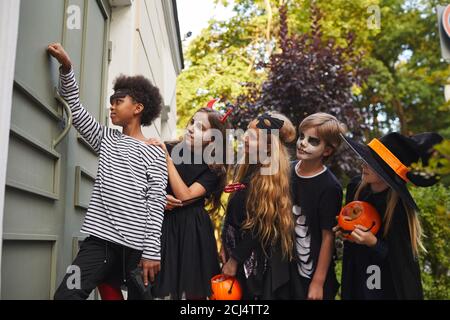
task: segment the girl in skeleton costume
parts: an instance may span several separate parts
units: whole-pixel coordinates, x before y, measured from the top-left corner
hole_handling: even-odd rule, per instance
[[[368,202],[376,208],[382,220],[382,225],[376,236],[361,226],[357,226],[351,234],[351,239],[345,239],[342,272],[342,298],[349,300],[423,299],[423,293],[418,258],[419,250],[423,248],[421,242],[421,229],[417,214],[419,209],[407,188],[407,182],[412,182],[415,186],[424,187],[433,185],[438,180],[433,176],[411,170],[410,165],[420,160],[426,166],[433,151],[433,146],[443,140],[437,133],[423,133],[408,137],[395,133],[390,133],[379,139],[374,139],[367,145],[360,144],[348,138],[344,138],[349,146],[360,156],[362,163],[362,175],[353,179],[347,187],[346,200],[350,202],[356,200]],[[340,229],[336,226],[337,235],[342,236]]]
[[[293,221],[291,211],[292,206],[289,192],[290,188],[289,179],[289,163],[288,154],[284,143],[292,142],[296,137],[295,129],[290,121],[281,114],[273,113],[265,113],[250,123],[245,136],[245,163],[236,167],[235,180],[241,184],[233,184],[234,192],[230,197],[227,208],[222,235],[223,249],[221,253],[224,262],[223,271],[225,275],[236,276],[243,288],[243,299],[289,299],[289,262],[292,256],[293,242]],[[271,151],[269,156],[270,163],[266,164],[261,156],[252,164],[251,158],[259,148],[267,147]]]
[[[345,131],[345,126],[333,116],[325,113],[316,113],[305,118],[299,126],[300,135],[297,144],[297,161],[293,163],[291,180],[292,184],[293,208],[293,213],[295,221],[295,254],[296,260],[291,266],[291,283],[292,295],[294,299],[311,299],[315,300],[328,299],[334,299],[338,286],[334,270],[334,234],[332,230],[342,204],[342,187],[334,175],[324,164],[333,154],[339,146],[341,142],[340,134]]]

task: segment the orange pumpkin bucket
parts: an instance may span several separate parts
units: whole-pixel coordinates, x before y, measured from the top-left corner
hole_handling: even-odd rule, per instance
[[[211,284],[212,294],[209,300],[240,300],[242,297],[242,290],[240,285],[236,278],[223,275],[224,274],[220,274],[215,276],[211,279]]]
[[[381,226],[381,220],[380,216],[375,208],[370,204],[366,202],[360,201],[352,201],[343,207],[338,217],[338,224],[342,230],[344,237],[348,239],[351,237],[351,233],[355,228],[356,225],[360,225],[366,228],[366,231],[371,231],[375,236],[379,230]]]

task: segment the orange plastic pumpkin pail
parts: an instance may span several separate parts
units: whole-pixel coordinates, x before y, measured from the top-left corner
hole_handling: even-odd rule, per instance
[[[215,276],[211,280],[211,284],[212,294],[210,298],[212,300],[240,300],[242,297],[242,290],[240,285],[236,278],[223,275],[224,274],[220,274]]]
[[[360,201],[352,201],[342,208],[338,217],[338,224],[344,233],[344,237],[349,238],[351,237],[351,233],[355,228],[356,225],[360,225],[364,227],[369,231],[376,235],[379,230],[381,226],[381,220],[380,216],[375,208],[370,204],[366,202]]]

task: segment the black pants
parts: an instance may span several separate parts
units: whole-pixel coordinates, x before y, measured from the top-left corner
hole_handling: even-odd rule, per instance
[[[142,251],[133,249],[91,236],[85,239],[80,247],[80,250],[72,264],[80,269],[80,288],[75,287],[76,281],[72,281],[75,273],[73,271],[66,274],[55,294],[54,300],[83,300],[87,299],[92,291],[100,284],[105,282],[119,286],[123,283],[128,287],[128,299],[141,299],[140,295],[130,279],[130,272],[136,268],[141,258]]]

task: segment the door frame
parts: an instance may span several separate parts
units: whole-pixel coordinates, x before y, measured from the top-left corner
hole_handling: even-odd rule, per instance
[[[20,6],[20,0],[4,0],[0,2],[0,50],[2,53],[2,59],[0,59],[0,135],[0,232],[2,236],[0,238],[0,273],[1,275],[2,257],[3,222],[5,189],[8,151],[11,112],[12,104],[12,99],[14,76],[15,68],[16,50],[18,34]],[[0,300],[1,298],[1,276],[0,278]],[[5,48],[1,47],[6,44]]]
[[[55,290],[57,271],[57,261],[60,254],[56,244],[63,239],[65,235],[64,229],[61,238],[50,235],[23,235],[4,233],[3,229],[3,225],[5,198],[8,152],[11,129],[11,120],[13,88],[21,90],[20,83],[15,82],[15,66],[19,28],[21,0],[0,0],[0,52],[2,52],[2,59],[0,59],[0,177],[0,274],[1,276],[3,239],[16,241],[23,240],[32,240],[49,241],[53,243],[51,251],[50,290],[50,297],[52,297]],[[110,18],[109,5],[108,0],[96,0],[95,2],[99,7],[101,12],[105,19],[105,32],[103,42],[104,47],[103,54],[102,82],[101,86],[102,90],[101,100],[105,100],[108,77],[108,49]],[[67,27],[65,21],[67,21],[67,12],[68,0],[63,0],[65,11],[63,20],[64,22],[61,42],[65,45],[67,34]],[[61,195],[65,195],[66,191],[64,184],[58,184],[55,191]],[[83,0],[85,11],[83,15],[83,22],[87,15],[88,2],[91,6],[91,0]],[[100,108],[100,116],[98,120],[103,123],[105,122],[105,113],[104,108]],[[86,32],[86,28],[83,28],[83,46],[85,46]],[[84,55],[81,59],[82,64],[81,72],[84,72]],[[2,286],[0,276],[0,300]],[[68,169],[65,165],[61,170],[66,170]],[[58,173],[57,180],[59,181],[61,177]],[[52,194],[51,198],[58,197]]]

